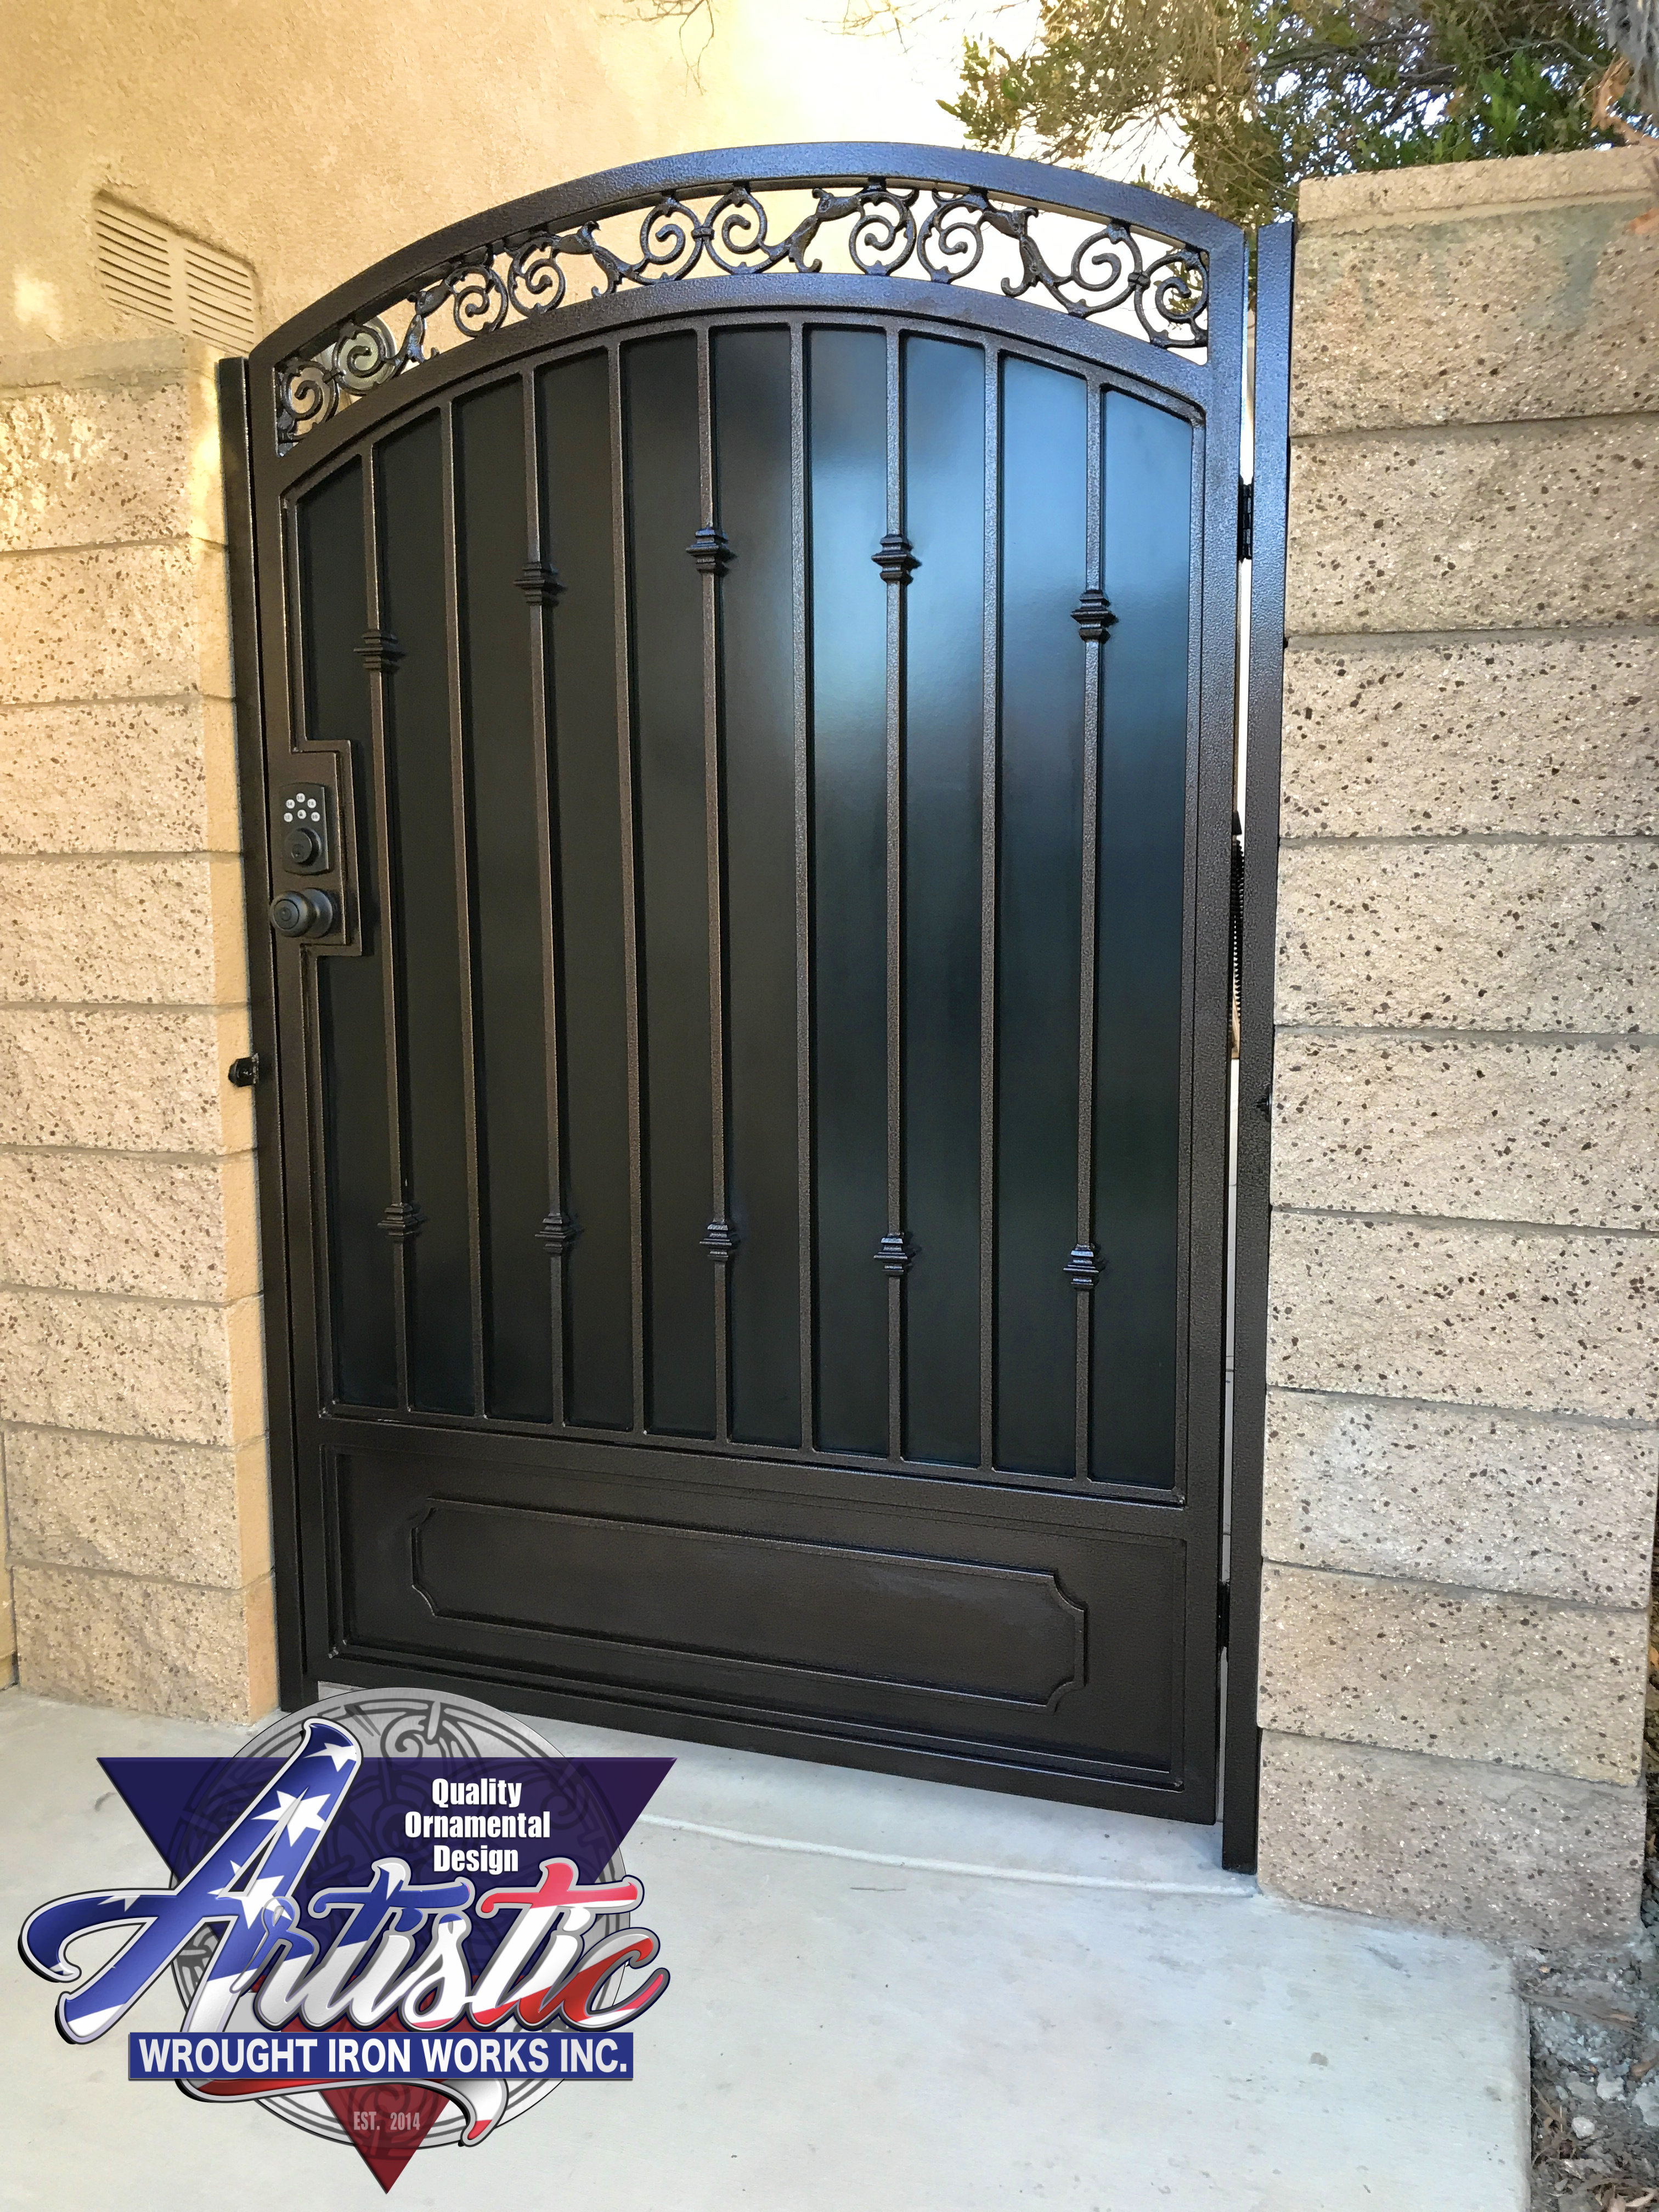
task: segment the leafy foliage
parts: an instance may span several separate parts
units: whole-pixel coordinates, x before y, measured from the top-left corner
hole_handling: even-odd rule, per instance
[[[1585,148],[1632,135],[1607,94],[1626,81],[1592,0],[1358,0],[1353,5],[1292,4],[1292,0],[1042,0],[1039,32],[1025,50],[1012,53],[993,40],[965,42],[960,96],[945,107],[982,147],[1030,146],[1048,158],[1077,162],[1162,129],[1184,141],[1200,204],[1247,226],[1289,210],[1301,179],[1362,169]]]

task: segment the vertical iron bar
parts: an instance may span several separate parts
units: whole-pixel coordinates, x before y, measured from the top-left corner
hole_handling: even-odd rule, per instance
[[[383,1224],[392,1238],[398,1401],[404,1412],[412,1405],[410,1348],[415,1296],[412,1244],[419,1218],[406,1168],[404,1081],[400,1046],[403,997],[401,920],[397,881],[398,846],[392,796],[392,769],[388,748],[387,692],[398,649],[384,628],[378,519],[379,447],[371,447],[364,456],[363,482],[367,615],[368,628],[362,652],[369,678],[373,759],[373,831],[380,852],[377,878],[380,909],[378,920],[384,975],[383,1002],[390,1164],[392,1186]]]
[[[626,507],[628,472],[624,439],[621,344],[614,340],[607,349],[610,374],[617,724],[621,816],[629,1158],[630,1257],[634,1430],[641,1433],[646,1426],[646,1383],[643,1146],[637,845],[629,623],[629,588]]]
[[[478,1054],[475,1012],[477,953],[472,910],[471,809],[461,659],[459,521],[456,496],[455,441],[457,434],[453,402],[445,401],[441,408],[444,556],[443,572],[451,763],[451,788],[459,969],[470,1279],[473,1410],[479,1415],[488,1412],[483,1238],[483,1182],[477,1092]]]
[[[996,1120],[998,939],[1001,526],[1000,354],[993,343],[985,347],[985,484],[982,621],[982,689],[981,969],[980,1021],[979,1449],[981,1467],[990,1468],[995,1459]]]
[[[707,1242],[713,1264],[715,1439],[729,1439],[731,1390],[729,1272],[732,1231],[727,1214],[726,1044],[725,1015],[725,896],[722,801],[723,775],[720,686],[720,580],[723,566],[716,489],[710,332],[706,322],[697,325],[699,509],[708,537],[709,556],[699,562],[703,587],[702,660],[707,896],[708,900],[711,1125],[711,1210]]]
[[[896,1461],[904,1455],[905,1235],[903,1158],[903,799],[904,584],[890,580],[886,599],[886,961],[887,1248],[893,1256],[888,1261],[888,1457]],[[901,538],[904,530],[900,337],[896,327],[886,331],[886,525],[890,538]]]
[[[817,1441],[815,1346],[814,1212],[811,1080],[811,763],[809,728],[810,663],[808,585],[809,500],[807,475],[806,375],[804,327],[799,321],[791,326],[791,590],[794,646],[793,672],[796,941],[796,1085],[798,1188],[799,1312],[802,1448],[815,1450]]]
[[[1082,769],[1077,1216],[1075,1255],[1083,1271],[1074,1277],[1076,1341],[1075,1390],[1076,1476],[1085,1481],[1091,1475],[1093,1305],[1093,1284],[1100,1260],[1093,1247],[1095,1149],[1093,1101],[1097,1040],[1096,968],[1098,921],[1099,776],[1102,744],[1103,657],[1107,646],[1103,629],[1085,641]],[[1103,582],[1103,386],[1091,384],[1085,425],[1085,588],[1101,592]]]
[[[550,1300],[550,1364],[553,1419],[565,1425],[565,1289],[569,1243],[563,1175],[561,1017],[556,928],[559,872],[556,846],[558,818],[550,709],[556,579],[544,542],[544,487],[535,373],[529,370],[521,379],[526,514],[525,576],[536,586],[526,592],[531,661],[532,748],[534,768],[542,947],[544,1038],[547,1126],[548,1216],[542,1234],[549,1253]]]
[[[1254,501],[1245,757],[1246,861],[1240,967],[1241,1028],[1238,1082],[1230,1599],[1222,1825],[1223,1862],[1229,1868],[1254,1869],[1256,1856],[1260,1749],[1256,1690],[1259,1644],[1273,1066],[1273,974],[1279,817],[1294,227],[1288,220],[1259,230],[1254,387]]]

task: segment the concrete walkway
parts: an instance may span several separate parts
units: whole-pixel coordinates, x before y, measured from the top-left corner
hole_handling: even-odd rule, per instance
[[[1476,1944],[1279,1904],[1218,1868],[1217,1832],[550,1723],[550,1738],[568,1752],[668,1750],[680,1760],[625,1848],[674,1984],[638,2029],[638,2078],[617,2087],[573,2084],[475,2149],[422,2152],[396,2184],[397,2209],[592,2206],[603,2212],[978,2212],[1018,2203],[1091,2212],[1522,2212],[1527,2179],[1525,2033],[1505,1964]],[[159,1863],[94,1759],[234,1748],[238,1731],[50,1704],[12,1690],[0,1694],[0,2202],[7,2206],[210,2212],[282,2203],[314,2212],[368,2212],[380,2191],[356,2156],[283,2125],[253,2106],[210,2111],[165,2087],[127,2082],[124,2033],[74,2049],[52,2028],[53,1988],[23,1968],[11,1941],[27,1911],[58,1893],[157,1880]],[[157,1988],[123,2026],[178,2027],[177,1999]]]

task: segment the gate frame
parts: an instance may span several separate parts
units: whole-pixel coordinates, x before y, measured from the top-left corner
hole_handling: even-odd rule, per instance
[[[1222,1856],[1227,1868],[1254,1872],[1257,1850],[1261,1765],[1257,1697],[1261,1617],[1274,1030],[1274,990],[1290,447],[1290,387],[1295,223],[1288,220],[1260,228],[1255,237],[1253,473],[1249,497],[1249,631],[1243,706],[1244,860],[1237,962],[1240,1020],[1233,1237],[1233,1395],[1229,1479],[1228,1612],[1223,1711]]]
[[[659,191],[696,196],[744,179],[776,191],[855,179],[956,185],[1171,236],[1171,206],[1180,206],[1179,239],[1209,255],[1212,272],[1240,278],[1247,236],[1218,218],[1142,189],[1037,163],[946,148],[860,143],[759,147],[665,157],[580,179],[463,220],[409,246],[336,289],[240,357],[218,364],[250,984],[251,1020],[280,1704],[290,1710],[317,1695],[319,1656],[306,1650],[285,1167],[279,1105],[275,956],[266,915],[271,890],[255,483],[255,450],[276,444],[275,370],[415,290],[438,267],[476,257],[487,242],[580,216],[637,212]],[[1269,1126],[1243,1103],[1256,1097],[1270,1113],[1272,1004],[1288,427],[1289,311],[1293,225],[1283,222],[1259,233],[1255,382],[1256,455],[1253,490],[1239,483],[1238,559],[1252,546],[1249,667],[1235,650],[1235,685],[1244,695],[1251,863],[1243,884],[1237,1210],[1230,1238],[1224,1217],[1220,1259],[1233,1259],[1235,1375],[1231,1463],[1221,1467],[1221,1503],[1231,1497],[1231,1564],[1218,1591],[1226,1686],[1221,1709],[1223,1862],[1244,1869],[1255,1865],[1259,1759],[1255,1683],[1259,1624]],[[1200,574],[1208,587],[1229,568],[1240,598],[1223,495],[1206,514]],[[1217,379],[1204,405],[1206,441],[1214,424],[1238,447],[1247,364],[1241,360],[1236,394]],[[766,283],[746,272],[736,280],[700,276],[681,296],[718,313],[731,283]],[[387,380],[407,404],[426,380],[418,368]],[[865,276],[847,279],[846,307],[873,306]],[[1194,920],[1215,904],[1215,886],[1195,884]],[[1200,725],[1231,709],[1237,743],[1237,706],[1212,698]],[[912,278],[883,306],[899,306],[914,283],[920,306],[931,289]],[[574,301],[557,317],[572,333],[585,317]]]

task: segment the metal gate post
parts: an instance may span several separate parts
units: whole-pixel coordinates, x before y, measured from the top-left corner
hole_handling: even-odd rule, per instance
[[[289,1711],[314,1699],[317,1684],[306,1662],[301,1600],[301,1574],[282,1142],[276,1077],[277,1046],[271,934],[264,920],[271,890],[265,797],[265,759],[247,362],[240,357],[221,360],[216,373],[227,532],[239,793],[246,899],[252,1056],[234,1065],[229,1079],[253,1091],[258,1203],[261,1223],[261,1287],[279,1705]]]
[[[1231,1606],[1224,1741],[1223,1863],[1231,1869],[1253,1869],[1256,1859],[1260,1765],[1257,1688],[1260,1638],[1273,1061],[1273,993],[1279,811],[1294,224],[1289,221],[1261,228],[1256,240],[1253,521],[1245,762],[1245,852],[1242,927],[1235,1267],[1234,1372],[1230,1568]]]

